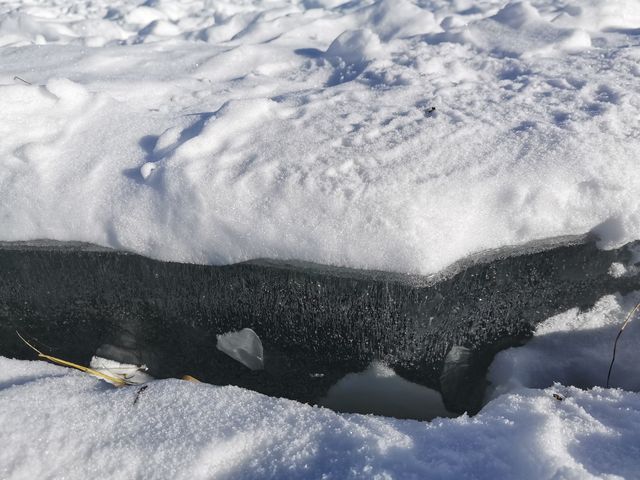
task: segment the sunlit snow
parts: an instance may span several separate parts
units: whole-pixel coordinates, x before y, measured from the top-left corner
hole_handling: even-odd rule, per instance
[[[219,264],[258,258],[279,258],[403,272],[431,273],[474,251],[554,236],[598,231],[604,248],[640,237],[638,154],[640,147],[640,50],[638,43],[640,5],[636,0],[540,1],[527,2],[418,0],[341,1],[191,1],[183,0],[47,2],[5,0],[0,6],[0,152],[0,240],[48,239],[79,240],[135,251],[157,258]]]
[[[168,260],[223,264],[258,258],[293,259],[351,267],[429,274],[477,251],[544,238],[595,231],[604,249],[640,238],[640,3],[636,0],[362,0],[187,0],[107,1],[3,0],[0,7],[0,240],[52,239],[90,242]],[[522,478],[637,478],[640,474],[640,378],[637,323],[625,331],[612,377],[613,388],[603,389],[613,340],[625,315],[640,298],[634,294],[604,297],[588,313],[571,310],[544,322],[528,345],[500,353],[490,371],[490,401],[476,417],[443,418],[428,422],[344,414],[238,389],[170,380],[152,381],[134,403],[139,387],[114,388],[90,376],[51,365],[0,358],[0,478],[252,478]],[[402,394],[405,413],[422,402],[441,409],[434,392],[414,389],[379,363],[363,373],[354,372],[335,386],[326,402],[353,402],[354,388],[373,402]],[[613,265],[612,275],[637,275],[637,269]]]

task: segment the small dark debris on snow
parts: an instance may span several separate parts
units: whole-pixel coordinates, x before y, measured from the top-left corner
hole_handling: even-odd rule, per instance
[[[32,83],[27,81],[22,78],[18,76],[14,76],[13,79],[13,80],[17,80],[23,82],[23,83],[28,85],[32,85]]]
[[[137,391],[133,402],[134,406],[137,403],[142,392],[148,388],[148,385],[144,385]]]

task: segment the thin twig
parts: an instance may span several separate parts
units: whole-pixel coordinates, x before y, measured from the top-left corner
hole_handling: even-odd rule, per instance
[[[148,385],[143,385],[136,393],[133,403],[134,405],[137,403],[142,392],[145,391],[148,387]]]
[[[619,339],[622,333],[626,327],[630,322],[635,313],[640,307],[640,303],[638,303],[629,313],[626,317],[616,337],[614,344],[612,358],[609,368],[607,378],[606,384],[606,388],[609,388],[610,384],[610,378],[615,360],[617,345]]]
[[[18,80],[28,85],[32,85],[32,83],[27,81],[22,78],[18,76],[14,76],[13,78],[14,80]]]

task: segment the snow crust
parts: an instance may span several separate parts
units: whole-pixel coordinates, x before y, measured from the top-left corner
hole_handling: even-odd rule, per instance
[[[0,240],[56,239],[91,242],[170,260],[220,264],[264,257],[427,274],[478,250],[596,229],[607,248],[640,237],[639,175],[640,5],[636,0],[445,1],[441,0],[290,1],[150,0],[145,2],[84,0],[72,3],[28,0],[4,0],[0,10]]]

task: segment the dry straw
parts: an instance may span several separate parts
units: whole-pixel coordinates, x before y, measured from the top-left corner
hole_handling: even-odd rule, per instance
[[[93,369],[54,357],[43,353],[27,341],[20,333],[16,331],[17,334],[22,341],[29,347],[37,353],[39,357],[60,365],[73,368],[98,377],[103,379],[117,386],[133,385],[130,382],[123,378],[109,375]]]

